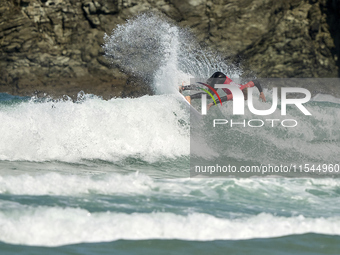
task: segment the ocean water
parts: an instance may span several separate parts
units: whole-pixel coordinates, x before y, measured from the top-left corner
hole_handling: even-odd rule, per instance
[[[193,52],[188,50],[192,45],[183,44],[182,39],[189,35],[174,25],[153,15],[142,15],[115,29],[111,35],[107,35],[104,47],[109,57],[118,62],[131,72],[149,74],[143,78],[154,87],[155,95],[136,98],[116,98],[104,100],[97,96],[80,93],[77,101],[29,98],[0,93],[0,254],[227,254],[340,254],[340,178],[190,178],[190,161],[192,157],[191,122],[189,107],[175,91],[178,84],[196,76],[207,76],[214,70],[218,69],[237,78],[242,72],[222,61],[219,57],[199,47]],[[253,134],[254,140],[241,140],[239,132],[246,136],[247,132],[236,129],[233,138],[239,139],[238,146],[221,151],[212,149],[211,157],[226,157],[232,161],[251,161],[260,163],[267,160],[276,163],[302,160],[339,164],[340,144],[339,122],[340,106],[339,100],[328,95],[318,95],[307,105],[313,112],[313,117],[308,121],[292,110],[290,114],[302,123],[301,128],[294,130],[264,128],[262,132]],[[138,55],[130,49],[138,49],[149,37],[154,39],[153,47],[144,52],[139,50]],[[227,104],[212,111],[212,117],[231,110]],[[255,152],[266,149],[265,153],[249,154],[249,148],[255,148]],[[120,53],[125,52],[131,56],[128,63]],[[150,66],[140,64],[143,59],[149,59]],[[229,133],[218,139],[230,139]],[[154,24],[159,29],[146,29]],[[270,102],[270,90],[265,92]],[[142,35],[134,39],[138,30]],[[199,62],[196,53],[201,56]]]
[[[1,124],[0,129],[0,254],[42,254],[47,252],[53,254],[111,254],[113,250],[118,254],[155,254],[190,253],[205,254],[211,251],[215,253],[286,254],[338,254],[340,247],[340,217],[339,212],[340,180],[336,178],[249,178],[245,179],[231,178],[189,178],[190,150],[190,134],[187,122],[189,114],[185,103],[174,96],[168,95],[146,96],[134,99],[113,99],[106,101],[92,95],[80,102],[64,101],[40,101],[1,94],[0,109]]]

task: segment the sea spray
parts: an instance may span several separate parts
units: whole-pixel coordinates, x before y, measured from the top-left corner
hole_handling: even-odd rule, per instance
[[[232,77],[238,78],[241,72],[230,63],[227,63],[218,53],[202,47],[196,39],[189,29],[181,28],[161,15],[149,12],[141,14],[114,28],[111,35],[105,34],[104,39],[105,43],[103,46],[106,56],[112,64],[117,65],[127,72],[140,77],[150,84],[154,89],[156,94],[165,94],[172,93],[177,90],[180,82],[184,80],[188,83],[192,77],[208,78],[216,71],[221,71]]]

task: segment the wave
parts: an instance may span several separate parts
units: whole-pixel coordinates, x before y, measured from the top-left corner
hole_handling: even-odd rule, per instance
[[[318,218],[307,218],[303,216],[289,217],[280,217],[265,213],[254,216],[232,219],[218,218],[208,214],[196,213],[185,215],[178,215],[171,213],[156,212],[152,213],[135,213],[129,214],[108,212],[104,213],[91,213],[85,209],[33,207],[23,206],[20,211],[0,212],[0,241],[8,243],[17,244],[47,246],[55,246],[87,242],[104,242],[123,239],[130,240],[163,239],[197,240],[201,241],[222,240],[238,240],[256,238],[269,238],[295,234],[314,233],[333,235],[340,235],[340,217]]]
[[[12,205],[6,206],[11,201],[15,201],[25,204],[26,198],[30,196],[29,201],[36,206],[44,206],[49,198],[53,200],[53,206],[64,206],[64,197],[70,197],[74,204],[92,212],[110,211],[121,212],[140,211],[149,212],[165,209],[153,203],[153,207],[147,206],[152,199],[179,206],[183,212],[207,213],[219,217],[233,217],[242,215],[245,211],[255,214],[263,212],[287,217],[301,214],[307,217],[313,217],[321,215],[325,217],[330,217],[337,213],[338,209],[337,204],[339,193],[340,180],[336,179],[211,179],[191,179],[187,178],[167,179],[155,179],[143,173],[121,174],[112,173],[108,174],[76,174],[62,174],[58,173],[6,175],[0,176],[0,204],[2,208],[12,208]],[[108,199],[108,195],[120,198],[118,199]],[[171,212],[175,212],[169,207],[164,210]],[[277,208],[286,208],[278,212]],[[215,207],[214,212],[209,209]],[[12,200],[10,196],[17,197]],[[185,201],[186,207],[182,206]],[[199,205],[195,201],[200,201]]]
[[[0,114],[1,123],[0,130],[0,160],[50,161],[55,160],[70,162],[75,162],[84,159],[97,159],[114,162],[130,157],[138,158],[150,162],[166,158],[180,157],[189,154],[189,114],[187,106],[174,95],[161,95],[157,96],[146,96],[134,99],[127,98],[123,99],[118,98],[106,101],[97,97],[89,96],[82,101],[75,103],[69,100],[64,101],[26,102],[10,106],[1,107]]]
[[[209,183],[204,179],[191,179],[187,178],[167,179],[154,179],[145,174],[138,172],[126,174],[108,173],[94,173],[90,174],[86,173],[75,175],[55,172],[49,173],[40,173],[5,175],[0,176],[0,194],[27,195],[67,195],[74,196],[88,194],[103,194],[107,195],[118,194],[150,194],[154,192],[154,194],[167,193],[172,189],[172,195],[196,195],[202,198],[212,199],[224,199],[219,194],[219,191],[229,191],[230,194],[235,193],[241,195],[255,192],[258,193],[284,193],[294,198],[301,196],[308,197],[315,203],[317,199],[337,197],[340,180],[331,178],[325,179],[238,179],[231,178],[225,179],[209,179]],[[229,196],[224,198],[229,200]]]
[[[211,151],[205,155],[213,158],[226,157],[235,161],[248,161],[253,162],[255,159],[262,163],[272,163],[276,164],[289,163],[302,164],[307,163],[324,164],[337,163],[339,151],[340,132],[337,128],[340,124],[340,109],[339,104],[331,102],[310,101],[306,107],[312,112],[313,116],[302,116],[297,109],[289,109],[289,114],[284,118],[295,119],[299,124],[294,129],[268,125],[260,129],[239,127],[231,128],[220,126],[213,128],[204,125],[197,137],[192,135],[193,126],[190,132],[190,113],[189,108],[177,94],[146,96],[139,98],[118,98],[107,101],[92,95],[85,95],[83,99],[76,102],[69,100],[63,101],[41,100],[22,101],[10,104],[0,105],[0,118],[2,122],[0,129],[0,160],[19,161],[52,161],[79,162],[83,160],[102,160],[110,162],[120,162],[129,158],[139,159],[149,163],[190,156],[190,143],[193,154],[195,148],[200,148],[204,143]],[[214,108],[207,117],[210,124],[214,118],[224,118],[229,119],[232,114],[232,101],[221,106]],[[267,118],[276,119],[282,119],[279,109],[270,116],[256,116],[265,123]],[[264,109],[270,105],[270,91],[265,91],[269,102],[265,103],[255,102],[255,108]],[[252,119],[252,114],[246,111],[243,119]],[[217,147],[223,139],[229,143],[223,143],[221,148]],[[234,117],[234,121],[241,121],[241,117]]]

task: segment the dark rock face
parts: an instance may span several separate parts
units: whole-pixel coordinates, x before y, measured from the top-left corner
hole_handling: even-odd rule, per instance
[[[122,72],[118,66],[112,66],[104,57],[102,47],[104,33],[110,33],[117,24],[122,24],[130,17],[147,10],[163,13],[183,26],[189,26],[201,41],[223,53],[227,59],[240,64],[244,70],[253,70],[245,74],[261,77],[339,77],[340,31],[340,3],[336,0],[170,0],[77,0],[1,0],[0,8],[0,91],[18,95],[47,94],[52,96],[75,95],[81,90],[108,98],[113,97],[137,96],[153,93],[147,85],[137,85],[135,80]]]
[[[277,13],[267,33],[239,53],[248,60],[248,64],[256,70],[259,76],[274,77],[337,77],[339,70],[337,64],[337,50],[335,42],[331,32],[335,25],[333,21],[327,19],[333,15],[326,16],[330,10],[330,6],[326,4],[326,1],[317,1],[303,2],[295,1],[288,5],[286,10],[274,9]]]
[[[124,19],[119,19],[118,10],[122,8],[117,1],[104,0],[104,1],[47,0],[19,0],[17,1],[2,1],[0,8],[1,17],[0,30],[1,49],[0,66],[1,70],[0,87],[0,92],[8,92],[13,94],[26,95],[38,94],[40,96],[44,94],[55,96],[69,95],[74,96],[81,90],[108,98],[112,97],[137,96],[148,93],[152,93],[148,87],[136,86],[129,77],[121,72],[118,67],[113,67],[104,59],[102,47],[104,31],[110,32],[116,24],[124,22]]]

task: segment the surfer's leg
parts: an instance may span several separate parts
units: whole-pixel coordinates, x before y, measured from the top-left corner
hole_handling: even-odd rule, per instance
[[[221,72],[216,72],[208,79],[207,83],[214,88],[215,84],[223,84],[226,78],[226,75]],[[187,96],[185,97],[187,101],[191,104],[191,99],[194,99],[201,98],[202,93],[203,94],[207,94],[205,92],[201,92],[190,96]],[[208,90],[210,93],[214,93],[213,92],[209,87]]]

